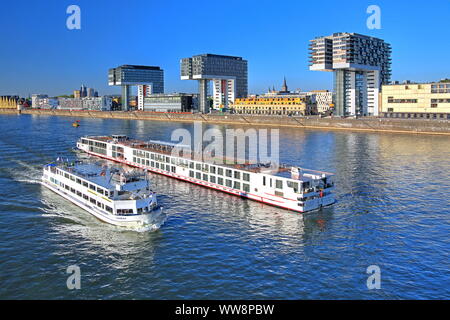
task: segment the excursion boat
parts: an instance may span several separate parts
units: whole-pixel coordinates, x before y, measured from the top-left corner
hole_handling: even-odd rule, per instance
[[[151,190],[150,183],[142,171],[134,170],[135,172],[125,172],[118,169],[104,167],[93,163],[71,163],[58,161],[44,166],[42,180],[43,185],[103,221],[120,227],[139,228],[153,227],[158,229],[162,221],[162,209],[158,206],[156,193]]]
[[[113,135],[111,136],[91,136],[81,137],[77,143],[77,148],[89,154],[139,168],[227,193],[282,208],[302,213],[322,208],[335,203],[333,174],[329,173],[304,169],[297,167],[282,165],[275,167],[269,163],[243,164],[226,164],[228,161],[217,161],[213,159],[202,161],[179,152],[180,145],[158,141],[144,141],[132,139],[122,135]],[[178,148],[177,152],[173,152],[174,148]]]

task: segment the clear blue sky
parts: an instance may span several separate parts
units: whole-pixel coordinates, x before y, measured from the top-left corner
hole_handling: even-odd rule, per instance
[[[449,53],[450,49],[449,32],[450,0],[405,0],[301,1],[250,1],[240,0],[212,1],[130,0],[126,1],[84,0],[37,0],[33,1],[2,1],[0,12],[0,95],[17,94],[24,96],[34,93],[46,93],[52,95],[69,94],[83,83],[99,90],[101,94],[120,93],[119,87],[107,87],[107,68],[125,64],[159,65],[165,70],[165,92],[193,92],[197,90],[195,81],[181,81],[179,77],[179,59],[201,53],[212,53],[242,56],[249,61],[249,91],[254,94],[266,91],[268,86],[281,87],[283,76],[287,78],[289,89],[332,89],[332,73],[308,71],[308,40],[318,36],[339,32],[355,32],[382,38],[393,46],[393,80],[432,81],[450,77]],[[381,7],[382,30],[370,30],[366,28],[367,8],[371,3]],[[72,3],[81,7],[81,30],[67,30],[66,25],[66,9]]]

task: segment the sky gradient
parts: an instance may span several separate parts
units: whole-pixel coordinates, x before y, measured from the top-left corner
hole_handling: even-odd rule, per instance
[[[82,84],[96,88],[100,94],[120,94],[120,88],[107,86],[107,69],[124,64],[158,65],[165,70],[165,92],[197,92],[196,81],[181,81],[179,74],[179,62],[181,58],[203,53],[238,55],[249,61],[249,93],[261,93],[274,84],[279,90],[285,75],[290,90],[332,89],[332,73],[308,71],[308,42],[315,37],[340,32],[355,32],[381,38],[392,44],[392,80],[434,81],[450,77],[448,19],[450,12],[450,0],[346,1],[235,1],[163,1],[143,0],[115,1],[55,0],[37,1],[2,1],[0,13],[0,95],[14,95],[27,96],[34,93],[45,93],[51,95],[70,94]],[[67,30],[66,25],[66,9],[71,3],[81,7],[81,30]],[[368,5],[377,4],[381,9],[381,30],[369,30],[366,25]]]

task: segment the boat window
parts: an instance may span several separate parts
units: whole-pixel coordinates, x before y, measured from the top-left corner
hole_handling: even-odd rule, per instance
[[[211,173],[215,174],[216,172],[216,167],[212,166],[210,166],[210,173]]]
[[[197,179],[201,179],[201,173],[197,172],[196,173],[196,177]]]
[[[194,176],[194,171],[190,170],[189,172],[189,176],[193,178]]]
[[[208,175],[207,174],[203,174],[203,179],[201,180],[208,181]]]
[[[117,214],[133,214],[133,209],[117,209]]]
[[[152,152],[150,155],[150,158],[153,160],[155,160],[155,156]]]
[[[245,184],[244,182],[243,187],[243,191],[248,192],[250,192],[250,188],[249,184]]]
[[[89,189],[96,191],[96,187],[94,185],[90,184],[89,185]]]
[[[228,179],[226,181],[226,186],[228,187],[232,187],[232,181]]]
[[[219,177],[218,178],[218,183],[219,185],[223,185],[223,178]]]
[[[196,166],[196,170],[201,170],[201,164],[198,164],[197,162]]]
[[[282,180],[276,180],[276,188],[279,189],[283,189],[283,185]]]
[[[111,207],[107,206],[105,206],[106,211],[109,211],[107,212],[112,213],[113,211]]]
[[[290,188],[294,189],[294,192],[298,192],[298,182],[287,181],[287,186]]]
[[[236,189],[240,189],[240,182],[235,181],[234,184],[233,188]]]
[[[234,174],[234,178],[236,179],[240,179],[240,172],[239,171],[235,171]]]
[[[194,167],[194,163],[192,162],[189,163],[189,168],[193,169]]]
[[[77,184],[81,184],[81,179],[77,178],[76,181]]]
[[[243,180],[246,181],[250,181],[250,177],[249,173],[243,173]]]
[[[219,166],[218,171],[218,175],[223,175],[223,168],[220,168]]]
[[[308,181],[304,182],[302,184],[302,189],[305,190],[309,189],[310,185],[310,182]]]
[[[99,188],[97,189],[98,193],[99,193],[103,195],[104,193],[103,189]]]
[[[91,203],[96,204],[96,200],[92,198],[89,199]]]
[[[151,161],[151,167],[155,167],[155,162],[153,161]]]
[[[85,181],[82,182],[82,183],[84,187],[88,187],[88,183]]]
[[[211,183],[215,183],[216,181],[216,177],[212,175],[210,177],[210,181]]]
[[[226,171],[226,176],[228,177],[232,177],[232,170],[228,169]]]
[[[266,186],[266,178],[267,177],[263,176],[263,186]]]

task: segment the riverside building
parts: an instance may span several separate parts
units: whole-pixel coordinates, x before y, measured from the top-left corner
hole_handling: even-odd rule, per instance
[[[215,109],[225,108],[232,104],[236,98],[242,98],[247,96],[248,90],[248,75],[247,61],[240,57],[210,54],[203,54],[181,59],[181,80],[197,80],[199,87],[199,111],[203,113],[209,113],[208,94],[208,85],[209,81],[213,81],[213,105]]]
[[[198,94],[175,93],[173,94],[155,94],[147,96],[142,98],[142,105],[138,105],[138,109],[143,111],[164,112],[191,112],[197,109],[198,101]]]
[[[40,94],[33,94],[32,97],[32,108],[41,109],[56,109],[58,106],[58,98],[56,98],[48,97],[48,95]]]
[[[19,99],[17,96],[0,96],[0,109],[13,109],[17,108],[17,106]]]
[[[234,104],[230,107],[233,111],[239,114],[252,114],[275,115],[303,115],[301,116],[315,114],[316,110],[315,106],[311,101],[310,97],[304,97],[297,95],[285,95],[281,96],[259,96],[244,98],[240,98],[236,99]]]
[[[376,38],[354,33],[335,33],[331,36],[318,37],[310,41],[310,70],[334,72],[334,114],[343,116],[366,115],[372,115],[377,116],[379,112],[379,95],[382,84],[389,84],[391,73],[391,46],[383,40]]]
[[[58,104],[57,109],[68,110],[81,110],[104,111],[110,111],[112,108],[112,101],[111,97],[105,96],[100,97],[95,97],[73,98],[58,98]]]
[[[437,119],[450,119],[450,83],[439,82],[437,83],[409,83],[389,85],[384,85],[382,91],[382,97],[381,112],[383,117],[398,118],[414,118]]]

